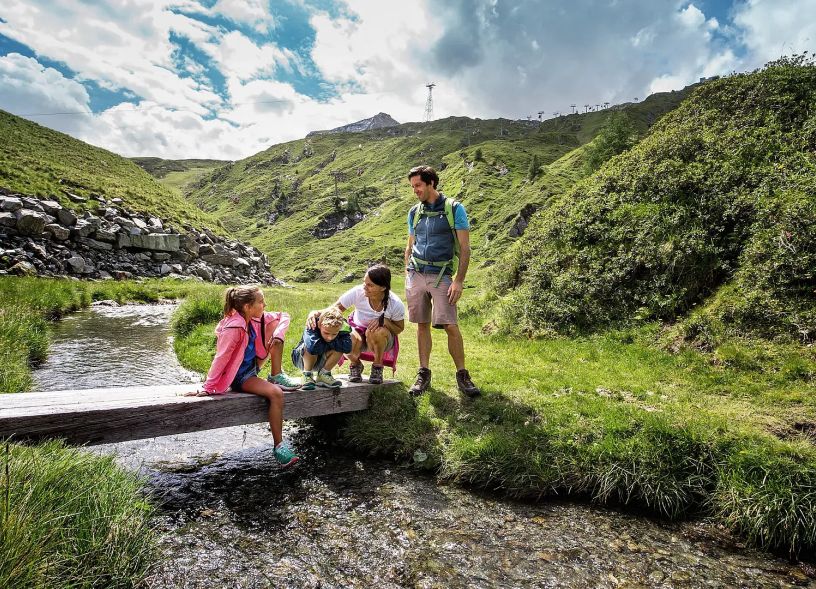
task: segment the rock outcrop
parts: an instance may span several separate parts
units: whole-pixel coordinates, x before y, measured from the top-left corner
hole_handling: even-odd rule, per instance
[[[386,113],[381,112],[372,117],[329,130],[315,131],[308,133],[307,137],[315,135],[342,133],[361,132],[376,129],[393,127],[401,124]]]
[[[159,218],[128,211],[118,204],[97,196],[98,207],[94,213],[88,211],[78,214],[53,200],[23,195],[0,189],[0,275],[10,274],[52,276],[71,276],[87,278],[187,277],[220,283],[250,283],[279,284],[278,280],[270,273],[266,256],[252,246],[218,236],[208,229],[199,230],[187,225],[180,232]]]

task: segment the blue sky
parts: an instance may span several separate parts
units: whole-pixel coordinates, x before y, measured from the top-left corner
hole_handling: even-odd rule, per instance
[[[401,122],[422,120],[427,82],[434,82],[434,115],[521,118],[569,111],[569,104],[622,103],[659,91],[678,89],[703,77],[753,69],[781,55],[816,49],[816,0],[612,0],[600,1],[487,0],[144,0],[114,1],[92,0],[5,0],[0,12],[0,108],[127,156],[242,158],[280,142],[298,138],[313,130],[331,128],[385,111]]]

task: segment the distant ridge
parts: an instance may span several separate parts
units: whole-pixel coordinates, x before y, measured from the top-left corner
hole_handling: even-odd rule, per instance
[[[307,136],[319,135],[337,133],[347,133],[362,132],[377,129],[397,126],[401,124],[386,113],[381,112],[372,117],[365,119],[346,125],[329,130],[316,131],[310,132]]]

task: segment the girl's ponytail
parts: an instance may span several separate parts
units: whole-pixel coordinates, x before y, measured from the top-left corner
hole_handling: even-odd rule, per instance
[[[233,304],[235,288],[231,287],[226,290],[225,297],[224,307],[223,312],[223,316],[226,317],[230,314],[233,309]]]

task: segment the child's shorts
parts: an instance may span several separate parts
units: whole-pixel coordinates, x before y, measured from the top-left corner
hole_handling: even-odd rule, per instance
[[[238,373],[234,379],[230,387],[233,392],[243,392],[243,384],[250,378],[258,375],[257,367],[254,367],[248,371],[244,373]]]
[[[305,343],[302,341],[292,350],[291,357],[293,365],[300,370],[304,370],[303,356],[303,352],[305,348]],[[322,369],[326,361],[326,354],[321,354],[317,359],[312,371],[317,372]]]

